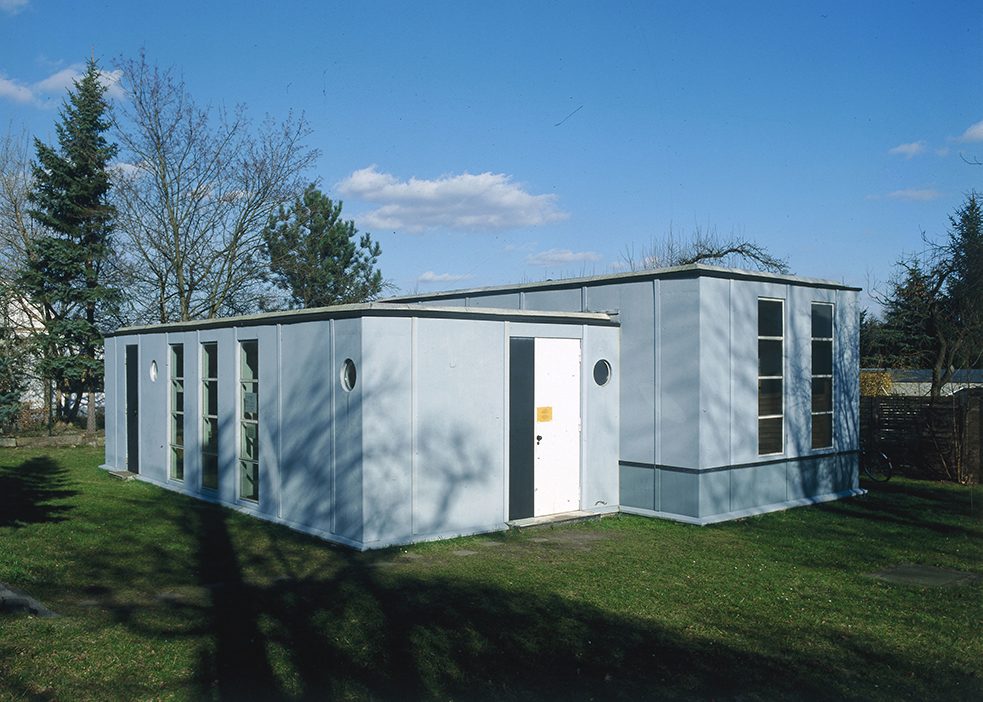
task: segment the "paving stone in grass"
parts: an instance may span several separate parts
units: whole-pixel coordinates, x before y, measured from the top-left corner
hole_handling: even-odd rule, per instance
[[[957,570],[916,564],[905,564],[884,569],[868,576],[899,584],[905,584],[926,587],[938,587],[969,584],[978,581],[981,577],[975,574]]]
[[[460,549],[458,550],[452,551],[452,554],[456,556],[463,557],[474,555],[478,552],[476,551],[464,549]]]
[[[26,594],[0,583],[0,614],[28,614],[39,617],[53,617],[58,615],[48,609],[38,601]]]

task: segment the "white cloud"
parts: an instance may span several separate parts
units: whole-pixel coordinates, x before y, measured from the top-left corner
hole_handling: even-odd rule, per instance
[[[30,88],[11,80],[0,77],[0,98],[7,98],[20,103],[30,103],[35,101],[34,94]]]
[[[959,138],[958,140],[964,142],[979,142],[983,141],[983,119],[967,128]]]
[[[545,266],[570,264],[599,261],[601,258],[600,254],[593,252],[575,252],[568,249],[550,249],[527,257],[526,262],[531,265]]]
[[[29,0],[0,0],[0,10],[8,14],[14,15],[18,13],[28,5]]]
[[[935,154],[940,157],[945,157],[949,155],[950,151],[949,147],[943,147],[935,149]]]
[[[927,188],[925,189],[904,189],[891,192],[887,194],[887,197],[892,199],[912,201],[930,201],[936,199],[942,195],[936,189]]]
[[[926,148],[926,145],[924,141],[916,141],[918,142],[904,143],[889,149],[888,153],[892,155],[899,155],[909,159],[924,152]]]
[[[554,194],[534,195],[527,192],[508,175],[491,173],[446,175],[432,180],[413,178],[403,181],[390,174],[380,172],[374,165],[354,172],[336,186],[342,194],[380,206],[359,218],[359,225],[367,227],[418,232],[440,228],[473,231],[538,226],[567,218],[567,214],[556,207]]]
[[[81,64],[75,64],[66,68],[61,69],[41,80],[29,85],[0,77],[0,98],[8,98],[20,103],[31,104],[41,107],[57,104],[61,98],[66,96],[67,91],[74,88],[74,82],[82,77],[85,67]],[[118,70],[113,71],[100,71],[100,76],[108,98],[118,100],[124,98],[124,92],[119,83],[123,73]]]
[[[436,273],[432,271],[427,271],[417,277],[417,281],[421,283],[433,283],[456,282],[470,279],[472,276],[468,274]]]

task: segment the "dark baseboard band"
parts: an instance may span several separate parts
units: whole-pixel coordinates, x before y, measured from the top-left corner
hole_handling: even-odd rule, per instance
[[[752,467],[772,465],[782,463],[788,463],[801,462],[833,457],[855,455],[859,454],[858,449],[838,452],[828,452],[805,456],[776,458],[768,460],[712,467],[703,469],[652,463],[620,460],[619,466],[664,470],[670,472],[692,474],[712,473]]]

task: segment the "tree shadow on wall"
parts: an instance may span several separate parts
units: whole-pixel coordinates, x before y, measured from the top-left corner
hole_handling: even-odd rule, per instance
[[[69,471],[50,457],[42,456],[27,460],[16,466],[0,466],[0,527],[20,527],[36,523],[62,521],[73,507],[55,502],[76,495],[76,491],[67,489]]]

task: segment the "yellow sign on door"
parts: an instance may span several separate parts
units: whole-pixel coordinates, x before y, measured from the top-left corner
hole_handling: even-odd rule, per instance
[[[536,422],[551,422],[553,418],[553,410],[552,406],[545,406],[543,407],[537,407],[536,412]]]

